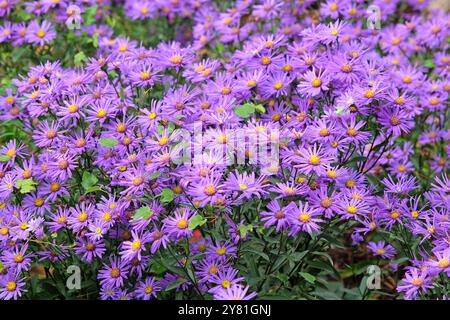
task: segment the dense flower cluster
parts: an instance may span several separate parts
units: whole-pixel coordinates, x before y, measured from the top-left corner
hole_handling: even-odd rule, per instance
[[[248,299],[269,294],[263,282],[251,280],[251,265],[245,258],[250,245],[278,235],[280,244],[291,241],[301,246],[317,240],[338,224],[350,231],[353,246],[366,246],[376,259],[389,259],[391,269],[406,266],[404,278],[397,288],[408,299],[422,297],[443,298],[450,273],[450,206],[448,100],[450,90],[449,15],[442,11],[426,12],[427,1],[373,1],[373,5],[381,7],[381,30],[366,27],[368,15],[366,1],[314,1],[238,0],[225,10],[211,1],[126,1],[122,7],[131,20],[152,19],[161,16],[190,22],[181,29],[192,30],[182,41],[164,42],[152,49],[126,37],[99,34],[97,55],[80,68],[63,67],[58,61],[41,63],[13,81],[14,86],[0,100],[1,122],[19,120],[28,139],[10,139],[0,148],[0,299],[15,299],[28,292],[31,267],[37,263],[48,265],[47,278],[73,264],[92,265],[100,299],[148,299],[167,296],[172,291],[196,298],[210,296],[216,299]],[[36,20],[27,25],[3,23],[0,39],[18,45],[29,43],[40,46],[50,43],[57,35],[49,22]],[[261,153],[247,144],[238,143],[233,131],[244,128],[246,133],[259,135],[279,150],[279,162],[261,157],[262,161],[231,165],[219,156],[223,150],[250,158]],[[67,2],[41,1],[30,3],[28,11],[38,16],[55,9],[60,21],[68,20]],[[191,145],[202,149],[201,162],[182,161],[181,143],[185,137],[179,132],[194,132],[194,126],[200,126],[201,135],[191,136]],[[0,1],[0,17],[9,15],[16,1]],[[294,264],[287,277],[296,276],[302,265]],[[266,275],[278,265],[267,261]],[[263,259],[271,244],[260,249]],[[401,4],[408,8],[403,14],[396,10]],[[403,23],[390,22],[401,14]],[[239,111],[250,108],[248,117]],[[96,29],[110,29],[100,23]],[[407,260],[393,262],[400,255]]]

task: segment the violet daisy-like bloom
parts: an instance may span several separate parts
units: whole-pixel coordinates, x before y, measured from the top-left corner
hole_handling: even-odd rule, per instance
[[[393,137],[397,137],[403,133],[409,133],[414,124],[413,120],[409,114],[399,108],[384,108],[378,115],[378,121],[386,128],[388,133],[391,133]]]
[[[249,300],[255,297],[256,297],[257,293],[255,292],[248,294],[247,293],[249,289],[249,286],[245,286],[237,284],[233,285],[232,285],[227,288],[222,288],[216,291],[214,295],[214,299],[217,300]]]
[[[299,151],[300,156],[294,160],[298,163],[294,166],[299,169],[299,171],[305,174],[309,174],[312,172],[317,173],[321,173],[325,167],[325,166],[330,165],[334,157],[330,155],[325,148],[317,144],[313,144],[315,145],[311,148],[304,148]]]
[[[65,186],[61,183],[57,181],[53,181],[47,183],[43,185],[41,190],[40,190],[43,197],[47,197],[47,200],[52,202],[56,200],[57,198],[62,196],[65,195],[69,195],[69,192]]]
[[[98,240],[93,240],[89,238],[84,237],[79,239],[76,243],[75,252],[81,256],[82,260],[88,263],[92,263],[95,258],[99,258],[101,259],[106,251],[106,247],[104,242],[102,239]]]
[[[431,275],[436,275],[442,272],[443,273],[447,273],[447,276],[450,276],[450,249],[447,248],[447,249],[440,252],[435,250],[434,254],[434,258],[430,259],[426,264],[429,269],[430,276]]]
[[[5,275],[0,275],[0,299],[7,300],[12,300],[10,299],[17,300],[22,294],[23,293],[28,291],[24,288],[26,285],[25,278],[19,278],[19,274],[9,273]]]
[[[23,271],[27,271],[31,264],[31,260],[32,254],[26,254],[28,247],[27,243],[21,247],[17,247],[10,251],[4,251],[1,260],[5,267],[9,268],[17,273],[21,273]]]
[[[237,277],[238,272],[239,271],[230,267],[224,270],[221,270],[214,274],[209,278],[209,283],[215,286],[210,289],[209,292],[214,294],[216,292],[221,289],[225,289],[230,287],[231,285],[235,285],[245,280],[245,278],[241,277]]]
[[[76,156],[67,152],[64,154],[59,154],[55,156],[54,160],[48,164],[48,173],[51,178],[55,180],[64,181],[72,177],[72,170],[76,168],[77,166]]]
[[[382,258],[386,259],[390,259],[395,256],[396,252],[393,246],[388,244],[386,246],[385,241],[380,241],[378,242],[369,242],[367,246],[373,253],[375,256],[379,256]]]
[[[263,216],[261,219],[263,221],[266,228],[276,225],[276,231],[285,230],[290,224],[288,217],[288,213],[285,207],[281,207],[277,200],[272,200],[267,206],[268,211],[263,211],[259,214]]]
[[[26,38],[28,42],[33,44],[37,44],[41,46],[50,42],[56,38],[56,31],[52,27],[50,22],[44,20],[40,25],[37,21],[31,21],[28,27],[27,32]]]
[[[188,228],[193,212],[186,208],[178,208],[173,215],[168,217],[163,220],[164,226],[170,236],[174,236],[176,240],[177,239],[186,237],[190,237],[192,235],[192,231]]]
[[[309,97],[315,97],[319,95],[323,91],[329,90],[328,85],[329,81],[327,72],[324,70],[320,70],[317,72],[313,67],[313,70],[307,71],[303,76],[303,80],[298,85],[298,92]]]
[[[66,209],[62,208],[58,208],[55,212],[50,212],[50,215],[47,217],[51,220],[46,222],[46,224],[49,228],[49,229],[52,233],[56,233],[59,230],[67,226],[67,222],[69,213]]]
[[[7,173],[1,178],[0,183],[0,199],[2,200],[6,199],[13,193],[15,184],[15,181],[18,180],[15,174]]]
[[[216,245],[208,247],[207,251],[207,255],[210,255],[211,259],[216,259],[221,261],[225,261],[231,257],[236,257],[236,252],[237,250],[234,244],[229,241],[227,241],[223,243],[217,243]]]
[[[33,139],[35,140],[37,146],[42,147],[48,147],[54,145],[59,139],[61,133],[60,128],[60,123],[57,121],[50,123],[48,121],[44,121],[38,126],[38,130],[34,131]]]
[[[109,229],[108,223],[106,222],[102,219],[95,219],[94,221],[88,224],[88,229],[89,231],[85,234],[92,240],[99,240],[103,238],[108,233]]]
[[[317,209],[312,208],[306,203],[299,202],[299,206],[294,202],[292,202],[285,208],[288,213],[288,217],[291,224],[291,228],[290,235],[294,235],[300,232],[306,232],[311,234],[320,230],[318,223],[323,222],[323,220],[315,217],[320,216],[320,214]]]
[[[128,187],[120,193],[123,195],[135,195],[137,196],[142,195],[146,185],[146,181],[148,180],[148,175],[142,168],[130,170],[122,174],[122,179],[119,184],[126,187]]]
[[[432,280],[428,275],[426,270],[420,270],[416,268],[410,268],[405,274],[405,275],[397,289],[398,292],[405,292],[405,299],[410,300],[415,299],[419,293],[424,293],[428,289],[433,288]]]
[[[75,206],[75,208],[70,208],[70,215],[68,219],[68,224],[69,226],[73,231],[78,232],[85,228],[87,228],[91,219],[93,215],[94,207],[90,204],[82,203],[80,204]]]
[[[258,178],[255,177],[255,173],[253,172],[249,174],[245,172],[241,174],[237,172],[233,172],[235,173],[231,173],[223,185],[224,191],[232,193],[234,198],[239,197],[236,199],[250,199],[254,196],[261,198],[264,195],[268,193],[264,189],[264,182],[265,176],[261,176]]]
[[[220,183],[221,179],[218,173],[212,173],[207,176],[199,180],[194,182],[190,185],[188,190],[189,194],[193,196],[194,200],[199,206],[203,207],[208,204],[213,206],[221,202],[221,194],[223,193],[222,186]]]
[[[99,281],[100,279],[100,285],[108,289],[119,288],[123,286],[124,282],[128,277],[129,264],[117,257],[113,256],[109,258],[109,265],[103,262],[103,268],[99,270],[98,276]]]
[[[155,298],[157,297],[157,292],[161,291],[162,289],[158,282],[154,277],[149,277],[142,281],[141,281],[137,284],[136,289],[134,292],[136,298],[143,300],[150,300],[152,297]]]
[[[139,260],[141,260],[141,254],[144,249],[145,251],[145,245],[149,240],[146,234],[139,234],[134,231],[132,231],[132,238],[130,241],[126,241],[122,243],[122,247],[120,253],[121,256],[124,261],[129,261],[136,257]]]

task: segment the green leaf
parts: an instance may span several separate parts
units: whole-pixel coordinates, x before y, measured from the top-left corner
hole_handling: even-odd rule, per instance
[[[250,103],[246,103],[241,106],[235,106],[234,109],[236,115],[241,118],[247,118],[251,116],[251,115],[255,113],[255,105]]]
[[[300,272],[299,275],[303,277],[306,281],[312,284],[314,284],[316,279],[315,276],[314,276],[309,273],[305,272]]]
[[[4,267],[2,261],[0,261],[0,273],[3,273],[4,269]]]
[[[95,34],[92,39],[92,43],[95,49],[96,48],[98,47],[98,36],[99,35]]]
[[[75,54],[74,58],[74,62],[75,66],[79,66],[84,62],[88,61],[88,60],[84,52],[82,51]]]
[[[150,180],[153,180],[163,175],[162,174],[161,172],[154,171],[156,172],[153,172],[150,176]]]
[[[241,238],[245,238],[248,232],[252,232],[253,230],[253,225],[249,224],[251,225],[241,225],[236,229],[239,231]]]
[[[261,113],[265,113],[266,111],[263,105],[259,104],[257,105],[255,105],[255,110],[260,112]]]
[[[111,148],[119,144],[119,141],[117,139],[111,138],[101,138],[99,141],[101,145],[107,147]]]
[[[159,195],[161,198],[161,202],[164,203],[168,203],[172,202],[174,198],[174,194],[172,189],[168,188],[164,188]]]
[[[37,185],[38,184],[31,179],[26,179],[24,180],[18,180],[15,182],[15,186],[20,190],[20,193],[25,194],[36,190],[35,185]]]
[[[96,21],[96,15],[98,6],[96,5],[95,5],[87,8],[83,15],[84,25],[87,26],[91,25],[92,24]]]
[[[97,191],[102,191],[102,188],[99,186],[93,186],[91,187],[90,187],[86,189],[86,193],[96,192]]]
[[[0,162],[7,162],[12,158],[7,155],[0,155]]]
[[[98,180],[98,178],[93,174],[89,172],[85,171],[84,171],[82,176],[82,180],[81,184],[85,190],[86,191],[90,190],[97,184]]]
[[[433,59],[428,59],[424,61],[424,66],[428,67],[426,68],[432,69],[436,67],[436,65],[434,63]]]
[[[148,207],[142,207],[138,209],[137,209],[134,216],[133,221],[136,221],[140,219],[144,220],[148,220],[149,218],[153,216],[154,212]]]
[[[194,215],[196,216],[192,217],[189,223],[189,227],[188,225],[189,230],[193,230],[203,225],[208,221],[200,215]]]
[[[167,286],[165,290],[165,291],[169,291],[174,289],[180,285],[188,281],[186,280],[188,279],[182,278],[181,277],[179,278],[175,281]]]
[[[219,55],[222,55],[225,50],[225,48],[223,44],[224,43],[219,42],[216,47],[216,50]]]

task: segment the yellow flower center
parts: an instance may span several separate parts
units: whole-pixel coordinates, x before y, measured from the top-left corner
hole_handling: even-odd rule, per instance
[[[68,108],[68,112],[70,113],[74,113],[78,111],[79,108],[78,107],[76,104],[71,104]]]
[[[311,219],[309,213],[305,212],[301,213],[298,217],[299,221],[303,222],[304,223],[309,222]]]
[[[321,86],[322,82],[320,78],[316,78],[314,79],[313,79],[311,83],[313,87],[315,87],[316,88]]]
[[[231,286],[231,282],[228,280],[226,279],[221,282],[223,283],[221,283],[223,288],[227,288]]]
[[[332,203],[333,203],[331,198],[325,198],[321,200],[320,204],[323,208],[327,208],[331,207]]]
[[[211,196],[215,194],[216,193],[216,189],[213,185],[209,185],[204,188],[204,193],[209,196]]]
[[[239,186],[241,190],[246,190],[247,188],[247,186],[241,183],[240,182]]]
[[[140,240],[136,240],[132,242],[131,247],[132,250],[135,251],[139,250],[141,247],[141,242]]]
[[[172,56],[170,60],[171,63],[174,64],[181,64],[183,60],[183,57],[176,55],[177,56]]]
[[[37,31],[36,34],[39,38],[43,38],[45,35],[45,31],[44,31],[41,29]]]
[[[263,57],[261,60],[261,64],[264,65],[268,65],[272,62],[271,61],[270,57]]]
[[[116,278],[118,278],[120,275],[120,270],[117,268],[112,268],[110,272],[111,277]]]
[[[375,93],[371,90],[366,90],[364,93],[364,97],[369,99],[374,97],[375,95]]]
[[[149,72],[145,71],[143,72],[141,72],[140,75],[140,79],[144,81],[149,79],[151,78],[151,74]]]
[[[321,161],[319,156],[315,155],[311,155],[311,157],[309,159],[309,164],[316,166],[320,164],[320,160]]]
[[[347,209],[346,207],[348,213],[352,214],[356,214],[358,211],[357,207],[352,205],[348,206],[347,205]]]
[[[439,260],[438,264],[439,268],[440,268],[444,269],[449,267],[450,265],[450,260],[445,258],[440,260]]]
[[[180,229],[186,229],[188,226],[188,221],[185,219],[180,219],[177,223],[177,227]]]
[[[225,247],[219,247],[216,252],[218,253],[216,254],[218,254],[222,256],[222,255],[226,254],[227,251]]]
[[[402,77],[404,78],[402,79],[403,83],[408,84],[412,82],[412,78],[408,76],[404,76],[406,77]]]
[[[153,292],[153,287],[151,286],[147,286],[145,289],[145,293],[149,294]]]
[[[276,82],[274,85],[274,89],[276,90],[280,90],[282,88],[283,84],[282,82]]]
[[[101,109],[97,111],[96,116],[98,118],[102,118],[106,116],[107,115],[107,111],[105,109]]]
[[[7,282],[6,289],[9,291],[13,291],[15,290],[17,286],[16,282],[12,281],[8,281],[10,282]]]
[[[89,215],[85,212],[81,212],[78,216],[78,218],[79,222],[83,222],[87,220],[88,216]]]
[[[59,191],[61,187],[59,183],[57,182],[53,182],[50,186],[50,190],[51,192],[55,192]]]

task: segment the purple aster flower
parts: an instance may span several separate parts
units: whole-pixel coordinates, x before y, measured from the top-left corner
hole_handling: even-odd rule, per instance
[[[44,21],[40,24],[36,21],[31,21],[28,27],[27,32],[26,38],[29,43],[38,44],[41,46],[50,42],[55,39],[57,35],[52,26],[48,21]]]
[[[300,232],[306,232],[311,234],[320,230],[318,223],[323,222],[323,220],[315,217],[320,215],[317,209],[310,208],[308,203],[299,202],[299,205],[293,202],[286,206],[286,210],[288,213],[288,218],[291,224],[291,229],[290,235],[294,235]]]
[[[237,284],[235,284],[225,289],[223,288],[220,289],[215,292],[214,297],[215,300],[249,300],[253,298],[258,294],[255,292],[248,294],[247,293],[249,289],[249,286],[245,286]]]
[[[288,212],[285,207],[281,207],[277,200],[272,200],[267,206],[268,211],[263,211],[259,214],[263,216],[261,219],[263,221],[266,228],[276,225],[276,231],[284,230],[291,225],[288,218]]]
[[[98,276],[101,286],[108,289],[119,288],[124,285],[124,280],[128,278],[127,274],[129,269],[129,264],[117,257],[111,256],[113,257],[109,257],[109,265],[103,262],[103,268],[99,270]]]
[[[382,258],[386,259],[390,259],[395,256],[396,252],[392,245],[387,244],[386,246],[385,241],[381,241],[377,242],[369,242],[367,247],[371,250],[375,256],[379,256]]]
[[[168,217],[163,220],[164,226],[170,236],[174,236],[176,239],[180,238],[189,237],[192,235],[192,231],[188,227],[193,214],[189,209],[185,208],[178,208],[173,215]]]
[[[149,277],[144,280],[138,283],[136,287],[136,289],[134,293],[136,297],[142,300],[149,300],[153,297],[156,298],[157,296],[157,292],[162,290],[162,289],[159,284],[155,279],[154,277]]]
[[[9,273],[5,275],[0,275],[0,299],[6,300],[10,300],[12,299],[17,300],[22,294],[28,290],[24,289],[25,285],[25,278],[19,278],[19,274]]]

